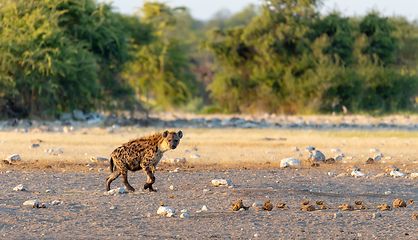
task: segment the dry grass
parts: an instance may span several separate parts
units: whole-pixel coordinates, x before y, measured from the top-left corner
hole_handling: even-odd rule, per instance
[[[386,160],[388,164],[403,163],[412,163],[418,159],[416,152],[418,148],[418,133],[414,132],[374,131],[326,131],[300,130],[264,129],[182,129],[184,136],[178,148],[165,154],[167,158],[185,157],[189,163],[185,168],[193,166],[212,167],[221,164],[225,167],[235,168],[239,167],[258,168],[278,168],[281,158],[292,157],[302,160],[306,159],[308,155],[304,148],[308,145],[313,146],[320,150],[328,157],[334,157],[330,150],[334,148],[340,148],[345,155],[355,157],[350,163],[362,163],[369,157],[373,157],[374,154],[369,152],[369,148],[378,148],[385,156],[391,156],[393,160]],[[5,141],[7,142],[0,144],[0,160],[11,154],[19,154],[23,160],[20,166],[29,169],[76,169],[85,165],[91,157],[103,157],[108,158],[113,149],[119,145],[131,139],[154,133],[156,130],[148,128],[123,128],[112,135],[102,128],[81,129],[73,133],[34,133],[0,132],[0,142]],[[60,148],[64,152],[60,155],[48,154],[44,150],[53,148],[55,152]],[[40,148],[30,149],[32,142],[41,139]],[[189,158],[192,153],[199,154],[202,158],[196,159]],[[106,167],[108,163],[96,163],[97,167]],[[294,152],[295,147],[299,148],[301,152]]]

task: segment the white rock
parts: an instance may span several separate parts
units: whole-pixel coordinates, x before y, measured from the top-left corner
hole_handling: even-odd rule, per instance
[[[50,203],[52,206],[61,204],[62,202],[59,200],[55,200]]]
[[[181,213],[180,218],[189,218],[190,217],[188,213]]]
[[[334,172],[328,172],[328,175],[331,176],[336,176],[338,175]]]
[[[393,158],[390,156],[385,157],[386,160],[391,160]]]
[[[45,192],[48,193],[53,193],[54,191],[55,190],[48,189],[47,188]]]
[[[353,160],[355,158],[351,156],[347,156],[346,159],[349,160]]]
[[[160,206],[157,211],[157,214],[160,215],[165,215],[169,213],[174,213],[174,209],[171,207]]]
[[[391,171],[390,174],[390,176],[392,176],[396,178],[397,177],[405,177],[407,176],[403,173],[396,171]]]
[[[216,186],[230,186],[231,184],[231,180],[223,179],[213,179],[212,182],[213,185]]]
[[[331,149],[331,152],[336,153],[338,153],[342,151],[339,149]]]
[[[210,211],[210,209],[205,205],[204,205],[201,210],[204,211]]]
[[[313,151],[312,151],[309,158],[308,159],[308,160],[316,162],[324,162],[325,160],[325,155],[321,152],[319,150],[315,150]]]
[[[85,116],[83,112],[84,111],[78,110],[73,110],[73,115],[76,120],[83,120],[83,121],[85,120]]]
[[[381,156],[380,155],[376,155],[374,158],[375,161],[381,161]]]
[[[381,151],[378,149],[370,149],[369,151],[372,153],[377,153]]]
[[[11,170],[7,170],[6,173],[12,173],[12,171]]]
[[[176,173],[180,172],[180,168],[176,168],[176,169],[172,171]]]
[[[24,188],[23,184],[21,184],[17,185],[17,186],[13,188],[13,191],[25,191],[25,186]]]
[[[314,151],[315,149],[315,147],[313,146],[306,146],[305,148],[310,152]]]
[[[255,239],[256,238],[259,237],[259,234],[255,233],[257,234],[254,234]]]
[[[176,215],[172,212],[168,212],[166,215],[166,217],[173,217]]]
[[[8,160],[10,162],[21,161],[21,157],[17,154],[14,154],[9,156],[4,160]]]
[[[201,156],[197,154],[192,154],[191,153],[190,158],[193,159],[201,158]]]
[[[257,207],[264,206],[264,204],[263,203],[255,202],[252,204],[252,207]]]
[[[207,192],[212,191],[208,188],[206,188],[202,190],[204,191],[202,192]]]
[[[190,211],[187,209],[183,209],[182,208],[181,213],[188,213]]]
[[[93,171],[95,169],[93,168],[89,168],[89,171]]]
[[[390,191],[385,191],[386,196],[387,195],[392,194],[392,192]]]
[[[280,167],[283,168],[291,166],[300,166],[301,164],[301,163],[298,159],[292,158],[284,158],[286,159],[282,159],[280,163]]]
[[[334,213],[334,218],[342,217],[343,216],[342,213],[338,212],[339,213]]]
[[[108,190],[110,191],[105,192],[105,194],[110,195],[116,195],[125,193],[125,189],[123,187],[119,187],[119,188]]]
[[[337,155],[335,158],[336,161],[342,161],[342,156],[341,155]]]
[[[382,216],[382,214],[378,212],[377,213],[373,213],[373,218],[383,217]]]
[[[172,185],[168,188],[171,190],[177,190],[177,187],[173,185]]]
[[[24,202],[23,205],[27,205],[32,206],[40,205],[41,204],[38,200],[34,199],[36,200],[29,200]]]
[[[418,178],[418,173],[411,173],[411,178]]]
[[[365,177],[368,176],[364,173],[359,171],[352,171],[351,174],[352,176],[357,177]]]
[[[33,144],[29,147],[32,149],[34,148],[38,148],[41,146],[38,144]]]
[[[168,159],[162,159],[162,162],[167,163],[173,164],[182,163],[186,163],[186,158],[172,158]]]
[[[93,162],[105,162],[109,161],[109,159],[101,157],[92,157],[89,159]]]
[[[97,170],[99,171],[97,172],[100,172],[105,171],[103,170],[105,169],[101,168]]]

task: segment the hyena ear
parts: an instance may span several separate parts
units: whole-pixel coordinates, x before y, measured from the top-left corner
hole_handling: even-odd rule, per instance
[[[163,134],[163,138],[166,138],[168,135],[169,131],[167,129]]]
[[[182,131],[179,131],[177,134],[180,139],[184,136],[183,135]]]

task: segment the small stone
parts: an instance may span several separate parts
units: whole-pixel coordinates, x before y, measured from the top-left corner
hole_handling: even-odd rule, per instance
[[[255,239],[256,238],[259,237],[259,234],[255,233],[257,234],[254,234]]]
[[[368,209],[368,208],[362,205],[359,205],[359,209],[364,210]]]
[[[286,159],[282,159],[280,163],[280,168],[285,168],[291,166],[300,166],[301,164],[301,163],[298,159],[292,158],[284,158]]]
[[[377,207],[380,208],[382,210],[390,210],[391,209],[390,206],[386,205],[388,204],[384,204],[380,206]]]
[[[318,150],[313,150],[315,151],[312,151],[309,158],[308,159],[309,161],[318,162],[324,162],[325,160],[325,156],[322,152]]]
[[[418,219],[418,214],[415,214],[411,216],[413,217],[411,218]]]
[[[55,205],[60,205],[62,202],[59,200],[55,200],[51,202],[50,205],[54,206]]]
[[[25,186],[24,188],[23,184],[21,184],[17,185],[17,186],[13,188],[13,191],[25,191]]]
[[[362,201],[356,200],[355,203],[357,205],[362,205]]]
[[[374,159],[373,158],[369,158],[366,160],[366,164],[373,164],[374,163]]]
[[[214,179],[213,181],[212,179],[212,184],[215,186],[230,186],[231,184],[231,180],[221,179]]]
[[[104,193],[107,195],[116,195],[125,193],[125,189],[122,187],[118,187],[120,188],[113,189],[106,192]]]
[[[282,209],[286,207],[286,204],[284,203],[280,203],[275,207],[277,208],[281,208]]]
[[[166,217],[174,217],[175,214],[172,212],[168,212],[166,215]]]
[[[377,213],[373,213],[372,217],[375,218],[382,217],[382,214],[378,212]]]
[[[351,165],[353,166],[349,166],[346,170],[347,172],[360,171],[360,167],[359,169],[357,166]]]
[[[157,214],[160,215],[167,215],[169,213],[174,213],[174,209],[170,207],[160,206],[157,211]]]
[[[316,201],[316,204],[319,205],[323,205],[323,201]]]
[[[188,213],[181,213],[180,218],[189,218],[190,217]]]
[[[245,207],[243,204],[241,199],[232,204],[233,211],[239,211],[241,209],[248,210],[249,208],[250,207]]]
[[[262,207],[263,205],[263,203],[260,203],[256,202],[252,204],[252,207]]]
[[[372,153],[377,153],[381,151],[378,149],[370,149],[369,151]]]
[[[307,151],[311,152],[315,150],[315,147],[313,146],[306,146],[305,149],[306,147]]]
[[[7,161],[12,162],[21,161],[21,157],[17,154],[14,154],[9,156],[4,160],[9,160]]]
[[[303,205],[308,205],[310,201],[311,200],[305,200],[300,203]]]
[[[393,203],[393,208],[404,207],[406,207],[407,206],[405,200],[401,199],[396,199]]]
[[[32,149],[34,148],[38,148],[41,146],[38,144],[33,144],[29,147]]]
[[[101,168],[97,170],[99,171],[97,172],[100,172],[105,171],[103,170],[105,169]]]
[[[329,164],[333,164],[337,161],[333,158],[329,158],[325,160],[325,163]]]
[[[301,210],[304,211],[313,211],[316,209],[311,205],[303,205],[305,206],[301,207]]]
[[[205,205],[204,205],[201,210],[204,211],[210,211],[210,209]]]
[[[320,205],[320,208],[324,210],[329,209],[329,208],[323,205]]]
[[[338,213],[334,213],[334,218],[338,218],[343,216],[343,214],[339,212]]]
[[[394,178],[401,177],[405,178],[407,176],[405,174],[397,171],[391,171],[390,174],[390,176],[393,176]]]
[[[110,161],[106,158],[100,157],[92,157],[91,156],[90,161],[95,162],[105,162]]]
[[[413,204],[414,202],[413,198],[412,200],[411,198],[410,201],[409,199],[407,203],[409,204]]]
[[[41,205],[41,204],[38,200],[34,199],[36,200],[29,200],[24,202],[23,205],[28,205],[34,207]]]
[[[336,176],[338,175],[334,172],[328,172],[328,176]]]
[[[173,185],[172,185],[168,188],[171,190],[177,190],[177,187]]]
[[[196,159],[201,158],[201,156],[197,154],[191,154],[190,157],[192,159]]]
[[[350,205],[346,204],[344,205],[343,205],[341,209],[344,211],[351,211],[355,209]]]
[[[392,166],[387,166],[385,169],[386,172],[397,171],[399,171],[399,168],[395,167],[397,166],[390,165]]]
[[[187,209],[183,209],[182,208],[181,213],[188,213],[190,211]]]
[[[359,171],[352,171],[351,174],[352,176],[357,178],[358,177],[366,177],[368,176],[364,173]]]
[[[208,192],[212,190],[208,188],[206,188],[202,190],[204,191],[202,192]]]

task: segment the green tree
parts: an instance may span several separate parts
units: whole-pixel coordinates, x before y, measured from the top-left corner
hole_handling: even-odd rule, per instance
[[[135,46],[134,60],[126,64],[123,77],[129,80],[130,84],[134,87],[140,99],[148,103],[148,106],[169,108],[186,102],[193,92],[194,84],[193,76],[189,71],[189,59],[186,53],[186,49],[184,45],[174,37],[167,36],[168,31],[176,24],[175,12],[184,9],[180,8],[171,9],[163,3],[153,2],[146,2],[142,9],[141,22],[145,24],[151,24],[154,30],[153,34],[154,40],[149,44],[142,46]]]

